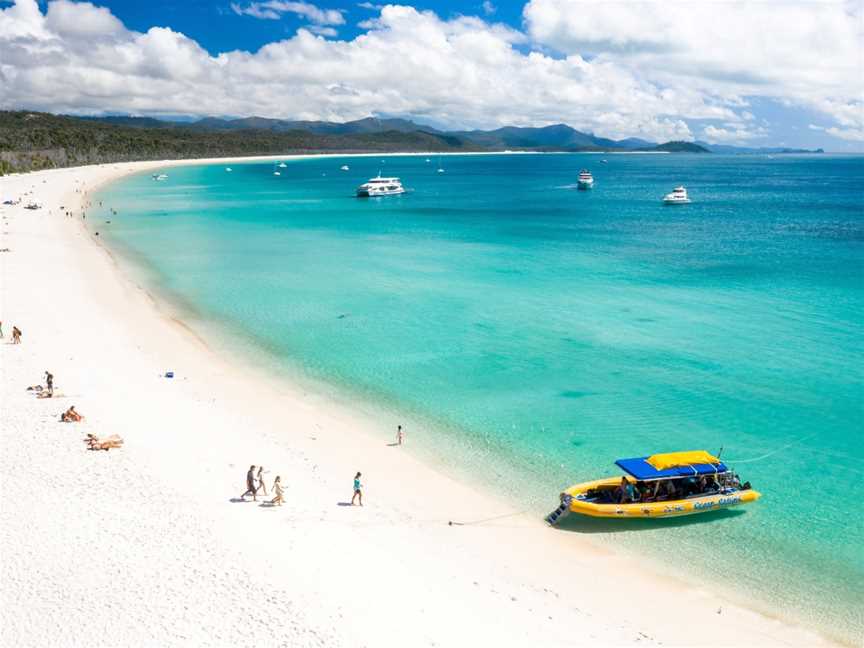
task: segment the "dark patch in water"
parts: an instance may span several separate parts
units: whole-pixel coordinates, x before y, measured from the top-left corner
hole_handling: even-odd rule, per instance
[[[644,323],[648,323],[655,322],[656,320],[652,318],[637,318],[636,321],[639,322]]]
[[[568,390],[563,390],[558,395],[565,398],[576,399],[582,398],[587,396],[598,395],[599,392],[588,391]]]

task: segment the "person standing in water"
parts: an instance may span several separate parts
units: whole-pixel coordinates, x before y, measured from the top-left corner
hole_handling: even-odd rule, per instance
[[[351,503],[352,507],[356,501],[354,500],[359,498],[359,505],[363,507],[362,496],[362,485],[360,480],[361,476],[361,472],[357,472],[354,479],[353,488],[353,494]]]
[[[283,489],[281,483],[281,476],[276,476],[273,485],[273,490],[275,497],[271,500],[271,504],[277,504],[281,506],[283,502]]]
[[[260,466],[257,475],[257,479],[258,485],[257,489],[263,491],[263,493],[266,497],[268,495],[264,478],[265,471],[263,467],[264,466]]]
[[[256,496],[257,492],[255,485],[255,465],[251,465],[246,477],[246,482],[247,490],[241,495],[241,499],[245,500],[246,495],[251,494],[253,497],[253,501],[258,501]]]
[[[401,424],[399,424],[397,430],[397,445],[402,445],[404,440],[404,435],[403,430]]]

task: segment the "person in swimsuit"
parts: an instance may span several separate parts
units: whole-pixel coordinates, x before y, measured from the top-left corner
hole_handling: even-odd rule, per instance
[[[251,494],[253,497],[253,501],[257,501],[256,495],[257,491],[255,485],[255,465],[251,465],[246,477],[246,482],[247,490],[241,495],[241,499],[245,500],[246,495]]]
[[[13,326],[12,331],[12,344],[21,344],[21,337],[22,333],[17,326]]]
[[[263,467],[264,466],[260,466],[257,475],[257,481],[258,485],[257,489],[263,491],[263,493],[266,497],[268,495],[264,479],[264,475],[265,471]]]
[[[404,440],[404,435],[401,424],[399,424],[397,430],[397,445],[402,445]]]
[[[281,483],[281,477],[276,475],[273,485],[273,490],[275,497],[271,500],[271,504],[278,504],[280,507],[284,501],[283,496],[283,489]]]
[[[45,375],[47,388],[49,393],[53,396],[53,374],[47,371],[46,370]]]
[[[359,505],[363,507],[362,496],[362,485],[360,480],[361,476],[361,472],[357,472],[354,479],[353,488],[353,494],[351,503],[352,507],[356,501],[354,500],[359,498]]]

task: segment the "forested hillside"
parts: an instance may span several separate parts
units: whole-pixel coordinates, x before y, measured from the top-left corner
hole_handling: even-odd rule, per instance
[[[420,131],[406,132],[396,130],[375,133],[319,134],[301,130],[282,132],[261,129],[209,130],[180,125],[144,127],[24,111],[0,112],[0,174],[76,165],[139,160],[192,158],[321,152],[366,152],[471,150],[479,147],[454,137]]]

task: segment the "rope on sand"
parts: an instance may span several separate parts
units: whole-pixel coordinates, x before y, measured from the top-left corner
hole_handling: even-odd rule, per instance
[[[448,521],[448,526],[461,526],[474,525],[515,516],[528,513],[531,511],[525,510],[526,511],[521,511],[483,519],[464,522],[452,521]]]

